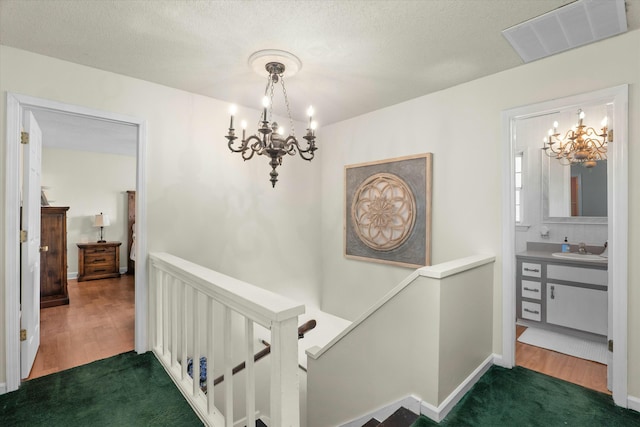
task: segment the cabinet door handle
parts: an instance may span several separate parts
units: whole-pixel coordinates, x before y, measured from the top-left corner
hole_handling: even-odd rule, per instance
[[[99,258],[101,259],[95,259],[94,262],[103,262],[107,259],[103,258]]]
[[[522,309],[526,312],[528,312],[534,314],[539,314],[539,311],[537,310],[531,310],[527,308]]]
[[[538,269],[534,269],[524,268],[524,271],[533,272],[539,273],[537,272],[541,271]]]
[[[550,299],[551,297],[551,299],[555,299],[555,295],[554,290],[555,292],[555,287],[553,286],[550,287],[551,293]]]
[[[526,291],[536,292],[540,292],[540,290],[538,289],[536,289],[525,287],[522,289]]]
[[[93,271],[97,272],[104,272],[107,270],[103,269],[97,269]]]

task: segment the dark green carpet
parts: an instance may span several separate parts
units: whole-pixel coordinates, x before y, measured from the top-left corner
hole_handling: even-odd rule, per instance
[[[0,395],[0,425],[4,427],[13,426],[168,426],[202,426],[201,422],[151,352],[140,355],[130,352],[82,366],[25,382],[17,391]]]
[[[561,426],[598,427],[611,426],[621,427],[640,426],[640,413],[615,406],[610,396],[594,391],[520,367],[509,369],[493,366],[471,389],[440,424],[421,416],[411,427],[454,426],[485,427],[518,426],[542,426],[546,427]]]

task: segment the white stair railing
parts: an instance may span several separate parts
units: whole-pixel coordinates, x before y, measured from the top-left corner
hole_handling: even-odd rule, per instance
[[[269,329],[271,334],[269,417],[272,425],[298,427],[300,423],[299,388],[297,375],[298,359],[298,337],[297,330],[298,316],[304,313],[304,306],[281,296],[166,253],[152,253],[150,257],[150,333],[154,352],[185,397],[205,424],[216,427],[234,427],[234,387],[232,371],[234,365],[233,350],[234,331],[232,327],[232,312],[244,317],[244,360],[246,364],[244,395],[246,417],[242,425],[254,426],[256,410],[256,380],[253,357],[254,349],[254,323]],[[218,386],[223,388],[224,411],[216,407],[213,381],[217,373],[222,373],[226,380]],[[200,387],[200,357],[205,357],[207,362],[206,387]],[[187,359],[192,359],[192,373],[194,381],[188,372]]]

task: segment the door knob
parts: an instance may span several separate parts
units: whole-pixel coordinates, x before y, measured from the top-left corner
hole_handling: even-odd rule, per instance
[[[49,248],[48,245],[44,245],[46,246],[40,246],[40,252],[48,252]]]

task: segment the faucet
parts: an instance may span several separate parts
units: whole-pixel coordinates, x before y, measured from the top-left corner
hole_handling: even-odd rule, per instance
[[[587,253],[586,248],[586,246],[584,242],[580,242],[579,245],[578,253],[582,254],[586,254]]]

